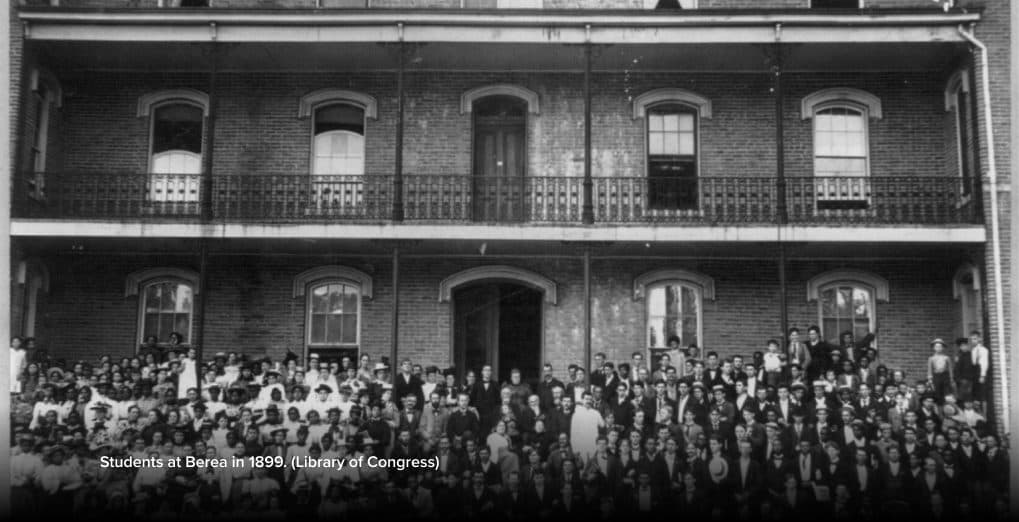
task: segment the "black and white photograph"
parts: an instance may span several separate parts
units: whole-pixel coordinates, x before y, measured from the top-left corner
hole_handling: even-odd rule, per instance
[[[9,51],[0,58],[9,122],[0,138],[0,306],[9,356],[0,358],[0,417],[0,520],[442,520],[512,521],[627,520],[989,522],[1019,519],[1019,458],[1019,376],[1013,354],[1012,232],[1014,123],[1019,123],[1019,7],[1010,0],[11,0],[0,22]]]

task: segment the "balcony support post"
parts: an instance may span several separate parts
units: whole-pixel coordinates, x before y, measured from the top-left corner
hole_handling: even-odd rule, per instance
[[[773,64],[771,70],[773,78],[773,91],[775,106],[776,171],[776,219],[779,224],[786,224],[788,219],[784,157],[784,114],[783,107],[784,103],[782,75],[782,46],[777,40],[774,46]]]
[[[213,217],[213,203],[212,199],[213,185],[213,162],[215,138],[215,127],[218,105],[217,81],[220,49],[216,42],[212,42],[207,50],[209,58],[208,97],[208,114],[206,118],[202,156],[202,166],[199,195],[200,215],[203,222],[210,222]]]
[[[584,368],[589,371],[591,367],[592,355],[592,303],[591,280],[591,259],[590,248],[585,247],[583,255],[584,300],[584,349],[585,363]]]
[[[397,359],[398,355],[400,311],[400,301],[399,297],[400,281],[400,270],[399,266],[400,254],[399,246],[394,246],[392,252],[392,267],[391,282],[393,294],[391,308],[391,328],[390,365],[394,369],[399,363]]]
[[[192,345],[196,350],[195,373],[196,371],[196,382],[201,383],[203,378],[201,369],[202,365],[204,348],[204,335],[206,322],[206,306],[208,294],[208,285],[209,281],[208,272],[208,260],[209,256],[208,247],[208,239],[201,238],[199,248],[199,283],[198,288],[200,293],[197,297],[196,303],[198,320],[194,322],[193,340]]]
[[[592,141],[591,137],[592,115],[591,75],[592,65],[592,46],[589,42],[584,47],[584,54],[585,64],[583,81],[584,85],[584,171],[583,190],[582,223],[587,224],[594,224],[592,164]]]
[[[787,265],[786,252],[786,245],[779,241],[778,248],[778,259],[779,299],[780,322],[783,342],[782,345],[784,348],[787,338],[789,326],[788,317],[787,294],[788,287],[786,269]]]
[[[406,54],[405,44],[401,41],[397,49],[398,61],[396,84],[396,101],[397,117],[395,135],[394,167],[392,220],[401,223],[404,219],[404,199],[403,158],[404,136],[404,114],[405,110],[404,103],[404,81]],[[393,352],[395,358],[395,342],[394,338]]]

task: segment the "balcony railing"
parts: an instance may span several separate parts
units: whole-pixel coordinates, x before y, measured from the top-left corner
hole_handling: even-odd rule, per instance
[[[594,177],[592,191],[592,205],[596,224],[736,225],[771,224],[783,221],[778,180],[770,177],[710,177],[690,178]],[[785,179],[785,221],[802,224],[944,225],[981,223],[975,200],[963,193],[959,178],[912,175],[908,177],[794,177]],[[213,176],[209,207],[215,221],[302,222],[382,222],[392,220],[394,203],[394,176],[374,175],[227,174]],[[62,173],[31,174],[15,180],[13,213],[16,218],[74,219],[198,220],[202,212],[200,174]],[[554,224],[581,224],[584,204],[583,178],[575,177],[496,177],[438,174],[409,174],[403,180],[404,221]]]

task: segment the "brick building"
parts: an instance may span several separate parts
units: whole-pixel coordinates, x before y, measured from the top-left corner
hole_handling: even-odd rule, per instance
[[[15,76],[12,329],[67,360],[134,353],[145,336],[178,332],[205,351],[238,350],[253,356],[365,354],[463,368],[490,361],[502,375],[515,365],[534,375],[544,360],[560,371],[604,351],[612,361],[661,346],[673,335],[724,355],[751,354],[790,327],[818,324],[833,342],[842,330],[875,331],[882,363],[921,379],[930,339],[983,331],[990,349],[998,410],[1010,331],[1000,297],[1008,294],[1009,223],[1008,0],[962,0],[951,6],[919,0],[681,0],[683,10],[659,9],[640,0],[165,0],[30,0],[12,8]],[[970,38],[987,45],[986,57]]]

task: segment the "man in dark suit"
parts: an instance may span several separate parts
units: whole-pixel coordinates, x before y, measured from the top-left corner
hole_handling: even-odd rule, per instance
[[[519,520],[527,520],[535,515],[534,508],[534,504],[530,498],[529,492],[522,487],[518,471],[510,471],[507,476],[507,480],[503,490],[499,493],[497,502],[499,514],[506,520],[514,521]]]
[[[606,412],[612,412],[615,424],[620,426],[627,427],[631,424],[632,420],[634,407],[628,395],[628,388],[623,382],[616,382],[616,390],[611,399],[606,401],[604,407]]]
[[[729,468],[729,481],[733,488],[738,506],[751,505],[756,505],[763,491],[764,479],[760,464],[753,457],[753,448],[749,440],[745,439],[739,442],[739,456]]]
[[[644,411],[645,415],[645,419],[649,424],[653,424],[655,417],[655,401],[645,394],[645,384],[639,380],[631,384],[631,391],[633,395],[632,403],[634,410],[640,409]]]
[[[537,386],[536,391],[541,400],[541,408],[545,411],[550,411],[554,404],[553,397],[553,389],[557,387],[565,389],[565,385],[560,381],[554,377],[552,365],[547,363],[543,365],[543,372],[542,379]]]
[[[491,365],[484,365],[481,372],[482,377],[475,387],[471,399],[471,405],[478,411],[481,434],[485,436],[490,432],[496,421],[498,416],[498,407],[500,403],[500,390],[498,385],[493,378]]]
[[[403,399],[403,406],[398,417],[398,424],[397,431],[408,430],[413,434],[418,434],[422,418],[422,412],[417,406],[415,394],[408,394]]]
[[[466,518],[471,519],[480,519],[492,516],[496,514],[498,499],[491,489],[486,486],[485,473],[479,470],[472,471],[471,481],[471,485],[465,493],[465,497],[463,503]]]
[[[785,457],[784,451],[776,449],[772,454],[768,462],[764,463],[765,473],[765,486],[772,495],[780,494],[784,489],[785,477],[787,473],[795,473],[795,469],[793,460]]]
[[[600,352],[593,355],[593,364],[589,372],[589,381],[591,385],[596,385],[604,388],[606,379],[606,373],[604,372],[605,354]]]
[[[403,400],[409,395],[413,395],[416,399],[416,404],[419,408],[424,405],[425,400],[423,396],[422,382],[418,376],[412,373],[412,362],[408,359],[404,359],[401,364],[400,370],[394,379],[393,389],[394,397],[402,410],[406,404]]]
[[[475,411],[469,408],[470,399],[466,393],[460,393],[458,397],[458,407],[450,414],[447,424],[446,432],[448,437],[452,440],[457,437],[463,437],[466,433],[470,433],[472,437],[479,437],[480,423],[477,415]]]
[[[854,461],[849,474],[849,484],[850,492],[856,502],[873,502],[877,494],[881,489],[879,483],[877,474],[871,466],[870,459],[870,453],[867,448],[854,448]]]

